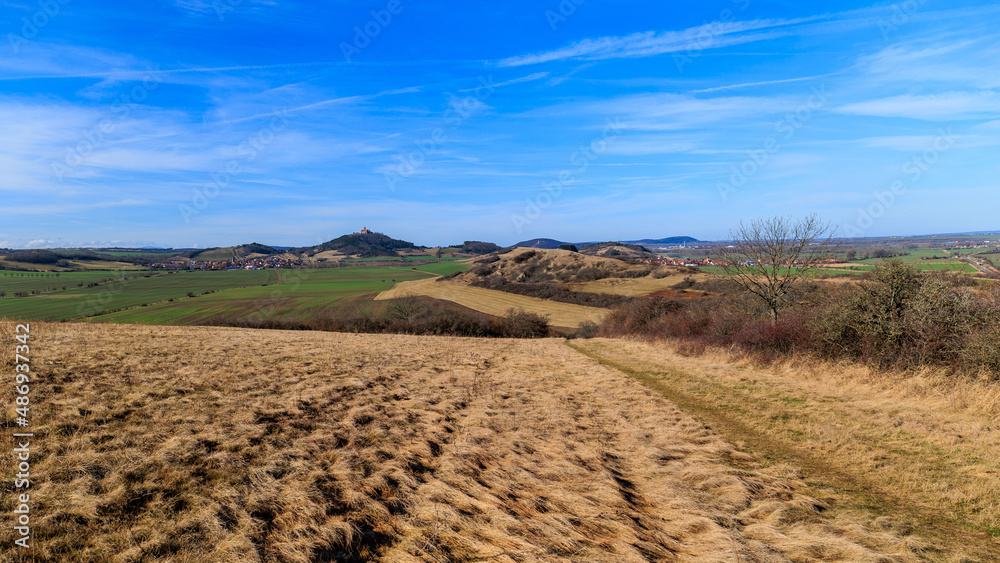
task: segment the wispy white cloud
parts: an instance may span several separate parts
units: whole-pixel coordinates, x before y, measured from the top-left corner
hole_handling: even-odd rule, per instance
[[[810,76],[745,83],[727,85],[701,89],[692,90],[691,94],[707,93],[754,87],[775,85],[813,80],[835,76],[842,72],[834,72],[823,74]]]
[[[703,127],[724,122],[733,125],[762,119],[779,113],[803,102],[788,96],[754,97],[748,96],[737,96],[702,98],[684,94],[637,94],[592,101],[561,104],[527,112],[526,116],[587,116],[601,120],[607,118],[616,119],[624,129],[643,131],[678,130]]]
[[[917,46],[908,43],[890,46],[873,54],[859,57],[858,65],[869,82],[889,86],[907,83],[924,86],[931,85],[946,85],[951,89],[961,88],[988,89],[1000,87],[1000,72],[984,72],[985,68],[993,67],[1000,56],[1000,33],[991,32],[972,39],[961,36],[928,37]]]
[[[880,98],[842,105],[835,110],[847,114],[884,117],[895,117],[934,121],[943,121],[986,118],[1000,116],[1000,94],[994,91],[979,91],[977,92],[946,92],[938,94],[918,95],[907,94]]]
[[[569,59],[581,59],[594,60],[642,57],[688,51],[695,51],[736,45],[773,38],[787,33],[778,30],[807,22],[821,19],[826,16],[816,16],[811,18],[754,20],[746,21],[709,23],[679,31],[667,31],[658,33],[650,31],[621,36],[611,36],[594,39],[586,39],[562,48],[534,54],[511,57],[498,62],[500,67],[520,66]]]
[[[543,79],[551,75],[549,72],[537,72],[530,75],[505,81],[498,83],[488,85],[496,88]],[[484,86],[476,86],[478,87],[459,90],[462,93],[474,91],[481,89]]]

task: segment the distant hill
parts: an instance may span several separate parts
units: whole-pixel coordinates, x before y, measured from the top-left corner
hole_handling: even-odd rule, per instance
[[[625,241],[630,243],[643,245],[644,244],[685,244],[699,242],[699,240],[688,236],[676,236],[674,237],[670,237],[659,239],[646,239],[631,241]]]
[[[487,254],[503,249],[500,246],[490,242],[474,241],[466,241],[460,245],[453,245],[449,248],[456,248],[459,252],[474,255],[480,255]]]
[[[558,249],[560,245],[574,244],[580,248],[584,248],[598,244],[606,244],[608,243],[590,242],[583,242],[569,243],[547,238],[537,238],[520,242],[511,246],[518,247],[526,247],[544,249]],[[615,244],[624,245],[662,245],[685,244],[699,242],[699,240],[688,236],[676,236],[659,239],[649,239],[622,241]]]
[[[233,247],[212,247],[179,254],[192,260],[205,261],[226,261],[234,259],[233,251]]]
[[[515,247],[526,247],[542,249],[558,249],[560,245],[572,244],[573,243],[564,242],[553,239],[543,238],[537,238],[520,242],[513,245]]]
[[[633,278],[647,276],[651,270],[649,266],[632,264],[613,257],[590,256],[582,253],[565,250],[520,248],[506,253],[489,255],[474,262],[477,266],[471,270],[455,275],[453,279],[482,287],[498,289],[507,284],[544,283],[582,283],[607,278]]]
[[[365,233],[356,233],[345,235],[313,247],[298,249],[309,254],[315,254],[320,252],[333,251],[346,255],[366,258],[395,255],[402,250],[410,250],[421,248],[410,242],[392,238],[382,233],[369,232]]]
[[[254,242],[252,243],[238,246],[233,249],[235,256],[242,258],[255,254],[269,255],[282,253],[282,251],[273,247]]]
[[[657,255],[641,245],[618,242],[603,242],[599,243],[590,244],[580,249],[581,253],[593,256],[614,258],[625,260],[656,259]]]

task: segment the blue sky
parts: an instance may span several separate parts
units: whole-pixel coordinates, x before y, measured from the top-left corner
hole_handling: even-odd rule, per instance
[[[846,235],[878,236],[1000,229],[1000,4],[914,0],[893,4],[731,0],[695,3],[589,0],[476,3],[405,0],[297,2],[254,0],[157,0],[120,7],[88,0],[0,1],[0,212],[0,247],[105,245],[218,246],[256,241],[280,245],[310,245],[365,226],[427,246],[482,239],[504,244],[541,236],[573,241],[687,236],[722,239],[741,218],[818,213]]]

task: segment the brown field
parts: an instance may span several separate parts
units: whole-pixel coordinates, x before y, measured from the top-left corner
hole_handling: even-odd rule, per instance
[[[704,281],[711,278],[712,274],[688,274],[680,273],[657,279],[651,277],[631,278],[633,279],[609,278],[590,282],[566,284],[569,288],[578,291],[597,293],[605,293],[629,296],[642,296],[649,295],[659,292],[670,290],[672,286],[677,284],[689,277],[697,281]]]
[[[392,299],[409,295],[421,295],[457,303],[471,309],[492,315],[503,316],[507,310],[513,308],[548,316],[550,324],[557,328],[574,329],[585,321],[600,323],[609,310],[605,309],[557,302],[481,288],[472,287],[460,282],[444,281],[439,282],[433,278],[399,283],[392,288],[377,295],[376,300]]]
[[[885,505],[890,514],[850,502],[851,493],[832,490],[828,475],[737,447],[662,395],[636,383],[634,373],[608,368],[558,340],[502,340],[246,330],[199,327],[105,326],[33,323],[32,495],[35,550],[30,557],[14,553],[11,527],[0,528],[0,552],[4,561],[609,561],[974,561],[985,550],[983,534],[969,530],[947,541],[926,529]],[[620,341],[572,341],[591,353],[633,362],[637,353],[719,377],[725,391],[739,370],[724,359],[687,359],[640,344]],[[933,410],[901,399],[900,429],[922,422],[931,430],[940,418],[911,416]],[[957,412],[953,430],[965,436],[980,404],[976,408],[942,404],[941,418]],[[9,515],[13,508],[11,464],[3,463],[0,509]],[[875,418],[884,405],[873,398],[859,405],[857,416]],[[827,385],[831,409],[838,406],[840,387]],[[12,342],[10,323],[1,323],[0,342]],[[930,493],[917,507],[931,510],[937,497]],[[775,381],[798,381],[781,372]]]
[[[643,384],[673,399],[681,408],[717,428],[724,437],[777,463],[790,463],[806,471],[813,495],[830,495],[842,505],[857,505],[896,517],[931,534],[924,556],[951,561],[1000,561],[1000,423],[1000,383],[988,377],[980,379],[947,375],[931,368],[919,373],[878,373],[865,366],[848,363],[834,364],[799,358],[764,369],[720,351],[694,357],[675,346],[628,340],[573,340],[570,345],[607,366],[628,373]]]

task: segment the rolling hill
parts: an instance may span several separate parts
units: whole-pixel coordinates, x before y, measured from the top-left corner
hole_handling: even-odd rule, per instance
[[[688,236],[673,236],[675,237],[670,237],[658,239],[644,239],[632,241],[626,241],[630,243],[644,245],[659,245],[682,244],[686,244],[700,242],[698,239]]]
[[[557,249],[561,245],[574,244],[579,247],[582,248],[598,244],[606,244],[608,243],[581,242],[571,243],[549,238],[536,238],[519,242],[511,246],[514,247],[524,247],[544,249]],[[645,239],[639,240],[619,241],[619,244],[625,245],[629,244],[638,245],[666,245],[685,244],[699,242],[699,240],[689,236],[674,236],[658,239]]]
[[[520,242],[511,246],[516,247],[523,247],[545,249],[557,249],[562,245],[567,245],[573,243],[564,242],[553,239],[545,238],[537,238]]]
[[[641,245],[616,242],[605,242],[588,245],[580,249],[581,253],[585,255],[613,258],[624,260],[646,260],[659,258],[659,256]]]
[[[364,232],[344,235],[330,241],[312,247],[295,249],[295,251],[311,256],[319,253],[332,251],[347,256],[356,256],[362,258],[369,258],[383,256],[394,256],[399,255],[399,251],[415,250],[421,248],[411,242],[395,239],[381,233],[371,232]]]

